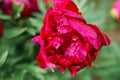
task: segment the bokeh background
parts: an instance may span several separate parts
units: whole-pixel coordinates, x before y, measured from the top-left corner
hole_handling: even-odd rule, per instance
[[[92,23],[98,25],[104,33],[105,33],[109,36],[111,40],[111,44],[108,46],[101,49],[96,60],[93,63],[91,67],[87,67],[78,72],[76,76],[75,77],[71,77],[69,72],[67,69],[64,74],[62,73],[57,69],[56,68],[54,73],[52,73],[50,69],[46,70],[39,68],[37,63],[35,59],[40,47],[39,44],[30,42],[30,40],[33,36],[38,35],[43,23],[43,19],[48,8],[52,5],[50,0],[47,4],[42,0],[38,0],[38,5],[40,12],[40,13],[33,12],[30,17],[25,18],[21,18],[19,15],[21,8],[22,7],[18,7],[14,9],[15,12],[13,16],[10,16],[6,14],[5,15],[1,8],[0,11],[0,20],[2,20],[3,24],[3,35],[0,39],[0,80],[120,80],[120,22],[112,18],[110,14],[111,6],[115,0],[73,0],[77,5],[83,16],[86,20],[88,23]]]

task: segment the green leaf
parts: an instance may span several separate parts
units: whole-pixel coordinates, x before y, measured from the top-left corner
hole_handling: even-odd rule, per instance
[[[27,29],[27,31],[30,35],[35,36],[36,34],[36,30],[34,28],[30,27]]]
[[[39,32],[42,26],[42,22],[43,24],[42,20],[34,18],[30,18],[29,20],[32,26],[34,26],[36,28],[37,32]]]
[[[42,73],[42,74],[46,73],[46,70],[42,69],[37,66],[33,65],[29,65],[28,68],[28,70],[33,72],[36,73]]]
[[[14,38],[18,36],[19,36],[26,31],[26,28],[17,27],[13,27],[15,28],[5,29],[4,32],[3,37],[9,39]]]
[[[82,69],[80,72],[79,71],[77,76],[81,79],[79,80],[93,80],[92,77],[91,73],[92,75],[92,71],[90,71],[90,68],[86,68]]]
[[[11,16],[3,14],[0,14],[0,19],[4,20],[8,20],[11,19]]]
[[[16,3],[13,3],[12,8],[14,12],[14,17],[15,19],[20,17],[21,13],[21,12],[23,9],[24,5],[22,4],[17,5]]]
[[[9,63],[9,66],[12,66],[24,59],[24,57],[22,56],[16,56],[15,58],[13,57],[8,58],[6,62]]]
[[[1,3],[3,0],[0,0]]]
[[[119,54],[120,46],[119,45],[115,43],[110,43],[112,44],[107,47],[103,47],[99,54],[99,55],[96,61],[95,60],[96,64],[99,64],[97,67],[93,65],[95,67],[93,68],[95,73],[96,74],[100,76],[101,76],[102,79],[100,80],[106,80],[103,78],[107,78],[109,80],[114,80],[113,78],[117,78],[115,76],[118,74],[120,74],[120,68],[119,70],[120,66],[120,63],[119,65],[120,59],[120,52]],[[111,74],[112,77],[110,77]],[[116,80],[118,79],[115,79]]]
[[[28,68],[28,70],[33,76],[39,80],[45,80],[42,74],[45,73],[46,73],[46,71],[39,68],[39,67],[32,65],[31,64]]]
[[[38,6],[41,12],[45,14],[46,12],[46,7],[43,1],[42,0],[38,0]]]
[[[74,1],[77,5],[79,9],[79,10],[83,9],[86,4],[88,0],[74,0]]]
[[[24,78],[24,74],[27,72],[24,70],[20,70],[18,69],[14,71],[12,75],[13,80],[23,80]]]
[[[35,77],[37,80],[44,80],[44,78],[42,74],[45,74],[47,72],[45,70],[41,69],[37,66],[32,64],[19,64],[21,65],[17,65],[16,68],[23,69],[28,73]]]
[[[0,57],[0,67],[2,67],[2,66],[5,62],[7,58],[8,54],[8,51],[4,52]]]

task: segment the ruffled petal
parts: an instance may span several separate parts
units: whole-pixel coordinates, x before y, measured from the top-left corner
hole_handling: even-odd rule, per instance
[[[31,41],[34,42],[40,43],[40,36],[36,36],[32,38]]]
[[[82,35],[83,38],[88,40],[95,48],[95,49],[99,50],[97,49],[100,49],[101,45],[99,39],[98,41],[98,36],[96,32],[97,31],[95,31],[89,26],[88,25],[77,20],[73,20],[72,19],[68,20],[71,27],[77,31],[80,35]]]
[[[53,0],[54,4],[54,8],[61,9],[67,9],[74,12],[79,13],[80,13],[76,5],[70,0]]]
[[[92,24],[88,24],[93,30],[97,32],[98,36],[100,36],[100,40],[103,45],[109,45],[110,43],[110,39],[104,34],[102,32],[98,27]]]

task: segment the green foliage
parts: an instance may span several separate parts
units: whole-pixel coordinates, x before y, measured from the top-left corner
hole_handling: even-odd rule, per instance
[[[26,31],[26,28],[14,27],[15,28],[6,29],[5,28],[3,37],[9,39],[14,38],[20,35]]]
[[[23,5],[19,5],[19,6],[14,4],[12,7],[14,11],[14,15],[12,17],[8,15],[4,14],[0,9],[0,19],[3,20],[4,32],[2,38],[0,38],[0,80],[119,80],[120,76],[120,63],[119,65],[120,59],[120,55],[119,51],[120,49],[120,45],[116,42],[110,41],[112,42],[110,46],[108,47],[104,47],[99,53],[97,60],[93,63],[92,67],[86,68],[81,70],[75,77],[71,77],[69,71],[67,70],[66,69],[65,73],[61,73],[57,68],[53,74],[50,69],[44,70],[38,67],[38,65],[35,59],[39,50],[39,45],[34,43],[30,42],[30,39],[34,36],[38,34],[43,24],[43,19],[48,8],[48,5],[44,4],[42,0],[39,0],[38,4],[41,11],[41,13],[35,13],[31,14],[31,16],[27,18],[22,18],[20,17],[20,13],[23,8]],[[111,18],[109,14],[110,9],[111,5],[114,1],[115,0],[73,0],[77,5],[83,16],[87,21],[89,23],[93,23],[97,25],[104,31],[107,33],[111,31],[118,23]]]
[[[11,19],[11,16],[9,16],[5,14],[0,14],[0,19],[3,20],[7,20]]]
[[[14,17],[15,19],[20,17],[20,13],[23,9],[24,5],[22,4],[18,5],[14,3],[13,2],[12,8],[14,13]]]
[[[2,67],[2,66],[6,60],[7,59],[8,51],[7,51],[3,53],[0,58],[0,67]]]

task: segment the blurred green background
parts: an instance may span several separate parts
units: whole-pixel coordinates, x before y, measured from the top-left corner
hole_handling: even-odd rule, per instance
[[[42,22],[45,15],[46,11],[51,4],[51,1],[49,4],[45,4],[42,0],[39,0],[38,4],[40,9],[41,13],[33,13],[31,17],[25,18],[20,18],[20,16],[18,16],[19,12],[20,9],[17,8],[13,17],[9,16],[5,14],[0,9],[0,18],[3,22],[4,32],[2,38],[0,38],[0,80],[120,80],[120,30],[120,22],[117,21],[112,18],[110,14],[111,4],[116,0],[73,0],[77,5],[83,16],[86,20],[88,23],[92,23],[98,25],[102,30],[105,33],[111,38],[111,45],[106,47],[103,47],[100,51],[96,60],[93,62],[92,67],[87,67],[78,72],[76,76],[75,77],[71,77],[69,72],[67,69],[63,75],[57,68],[53,74],[50,69],[46,70],[44,70],[38,67],[36,60],[35,60],[39,50],[39,44],[37,44],[30,42],[30,39],[34,36],[39,34],[40,29],[42,26],[43,22]]]

